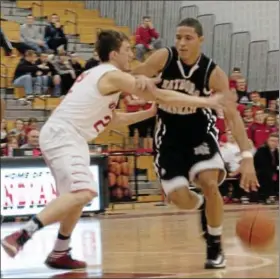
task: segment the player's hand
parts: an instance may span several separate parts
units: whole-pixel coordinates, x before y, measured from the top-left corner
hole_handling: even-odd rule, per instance
[[[161,80],[161,79],[157,77],[158,78],[149,78],[145,76],[141,75],[135,77],[136,81],[136,88],[143,91],[146,90],[152,92],[156,90],[156,84],[158,84]]]
[[[256,171],[255,171],[253,158],[243,158],[240,164],[239,172],[241,175],[240,183],[240,187],[244,189],[247,192],[253,191],[257,191],[259,187],[259,183],[256,175]]]

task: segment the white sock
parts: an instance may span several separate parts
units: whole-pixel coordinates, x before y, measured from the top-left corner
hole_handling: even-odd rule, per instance
[[[213,228],[209,226],[207,226],[208,230],[208,233],[213,236],[218,236],[222,235],[222,231],[223,227],[222,226],[214,228]]]
[[[66,237],[62,236],[59,234],[56,240],[53,250],[55,252],[59,252],[66,251],[69,249],[70,239],[71,241],[70,237]]]
[[[43,226],[41,222],[35,217],[34,217],[26,223],[23,227],[22,229],[24,230],[28,233],[29,237],[33,237],[32,236],[36,231],[40,230]]]

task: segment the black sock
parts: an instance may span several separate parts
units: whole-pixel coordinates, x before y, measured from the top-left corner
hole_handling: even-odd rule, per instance
[[[59,232],[57,238],[62,240],[66,240],[70,238],[70,236],[65,236],[60,233]]]

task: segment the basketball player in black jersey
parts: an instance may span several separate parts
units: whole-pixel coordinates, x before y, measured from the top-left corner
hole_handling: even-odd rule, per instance
[[[207,245],[207,256],[205,268],[225,268],[226,260],[223,253],[221,240],[223,215],[223,202],[218,187],[225,178],[226,174],[223,161],[220,153],[217,138],[217,131],[215,127],[215,112],[210,109],[191,107],[179,108],[163,104],[158,106],[157,127],[154,138],[155,164],[156,171],[161,181],[162,186],[169,200],[182,209],[201,209],[201,220],[202,228]],[[200,22],[195,19],[188,18],[183,20],[178,24],[176,32],[176,46],[159,50],[154,53],[142,64],[133,70],[134,74],[152,77],[161,73],[161,83],[157,86],[161,88],[172,89],[193,96],[209,96],[214,92],[226,96],[231,103],[224,112],[227,123],[239,146],[242,153],[241,170],[241,186],[246,190],[257,190],[258,184],[253,163],[253,157],[250,151],[251,149],[243,123],[236,107],[236,98],[230,90],[228,78],[221,68],[201,52],[201,45],[203,41],[203,31]],[[190,184],[200,187],[204,195],[203,196],[189,189]]]

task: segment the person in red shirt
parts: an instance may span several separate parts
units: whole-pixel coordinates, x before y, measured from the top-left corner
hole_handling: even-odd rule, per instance
[[[264,144],[268,138],[271,131],[270,127],[267,126],[264,122],[265,118],[264,111],[260,109],[257,112],[256,110],[254,121],[248,128],[247,132],[248,136],[253,142],[256,148],[258,148]]]
[[[140,61],[143,61],[145,53],[152,50],[161,48],[162,43],[159,37],[159,34],[155,29],[152,22],[150,17],[144,15],[143,19],[143,23],[137,28],[136,33],[136,47],[135,45],[136,51],[136,59]]]
[[[152,148],[152,137],[154,132],[155,126],[155,117],[151,118],[131,125],[129,125],[129,144],[132,145],[137,146],[141,148]],[[138,97],[134,95],[129,94],[125,94],[124,102],[125,102],[126,107],[126,111],[130,113],[139,111],[143,110],[147,110],[151,108],[152,103],[141,99]],[[135,135],[135,131],[138,130],[139,136],[139,144],[134,137]],[[145,139],[149,140],[147,141],[149,142],[145,142]]]
[[[245,128],[248,128],[254,121],[252,109],[251,107],[246,107],[243,112],[243,119],[245,126]]]

